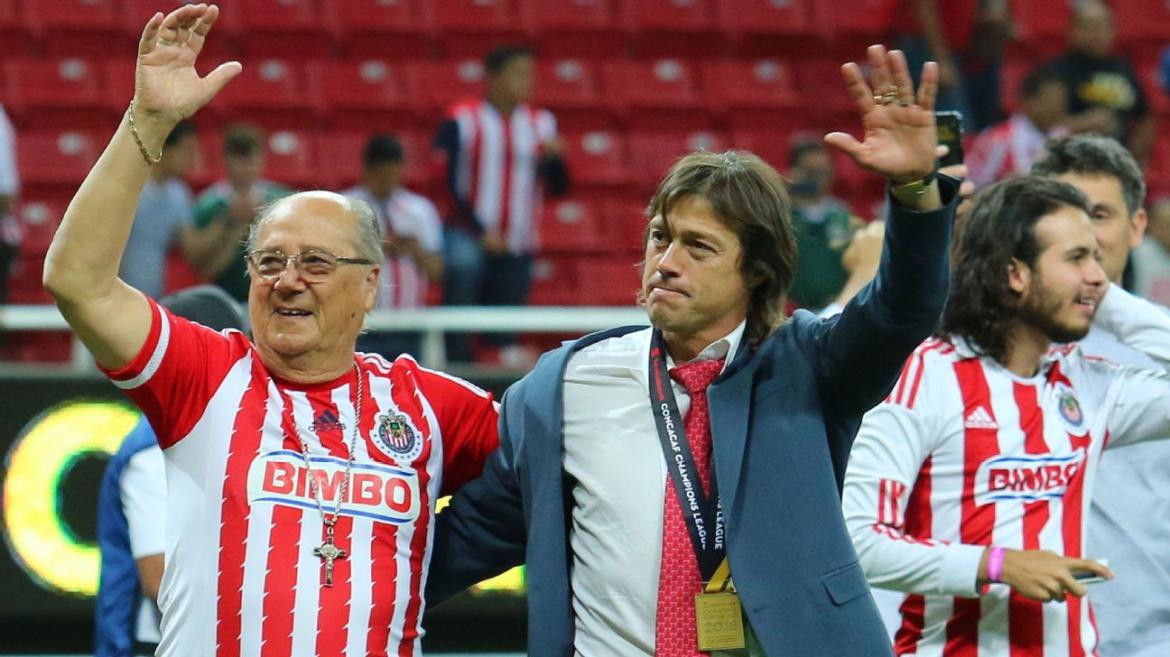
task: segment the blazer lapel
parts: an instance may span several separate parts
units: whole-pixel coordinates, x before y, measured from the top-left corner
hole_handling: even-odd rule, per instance
[[[708,390],[715,471],[720,495],[725,512],[733,506],[737,495],[748,431],[749,409],[752,396],[752,383],[757,364],[745,340],[741,344],[734,359],[727,369]]]

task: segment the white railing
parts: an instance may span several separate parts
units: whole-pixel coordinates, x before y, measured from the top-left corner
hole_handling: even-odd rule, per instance
[[[449,332],[505,332],[520,333],[543,332],[586,334],[590,332],[623,325],[648,325],[644,310],[634,307],[472,307],[436,307],[416,310],[374,311],[367,317],[366,325],[370,331],[413,331],[422,333],[421,360],[427,367],[444,368],[447,364],[443,335]],[[0,331],[69,330],[68,325],[54,306],[0,305]],[[75,369],[85,370],[94,368],[88,353],[75,339],[73,349],[72,362]]]

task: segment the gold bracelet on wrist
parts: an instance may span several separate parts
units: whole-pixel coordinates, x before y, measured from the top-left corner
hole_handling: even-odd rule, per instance
[[[936,173],[932,172],[923,178],[902,183],[890,183],[891,193],[896,195],[903,194],[916,198],[924,194],[929,187],[936,179]]]
[[[138,146],[144,159],[148,165],[152,167],[160,162],[162,158],[162,151],[161,147],[157,157],[152,157],[140,136],[136,128],[134,120],[134,101],[131,99],[128,110],[128,123],[130,131],[134,140]]]

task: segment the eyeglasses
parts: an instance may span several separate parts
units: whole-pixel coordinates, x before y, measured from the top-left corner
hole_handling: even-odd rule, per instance
[[[259,276],[271,281],[282,275],[291,260],[299,275],[307,282],[321,282],[334,272],[339,264],[376,265],[371,259],[341,257],[319,249],[309,249],[293,255],[286,255],[276,250],[257,250],[249,252],[245,258]]]

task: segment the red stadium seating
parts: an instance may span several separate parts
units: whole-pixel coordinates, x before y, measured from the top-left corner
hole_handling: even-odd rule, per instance
[[[721,134],[705,131],[689,133],[634,132],[629,136],[630,150],[631,174],[643,185],[652,187],[663,177],[676,160],[689,153],[700,150],[719,151],[726,149],[727,141]]]
[[[403,123],[415,109],[415,94],[411,86],[412,81],[404,65],[379,59],[321,61],[310,65],[309,76],[320,111],[330,116],[338,125]]]
[[[710,31],[713,24],[714,12],[710,0],[625,0],[623,9],[626,21],[636,33],[647,32],[660,32],[689,33]]]
[[[631,129],[684,130],[704,127],[709,119],[706,109],[701,105],[693,68],[684,60],[669,58],[647,61],[622,60],[606,62],[603,71],[604,103]]]
[[[46,196],[42,198],[28,198],[22,200],[16,212],[24,230],[24,236],[20,247],[23,254],[35,257],[43,257],[46,252],[68,204],[68,198]]]
[[[1112,0],[1110,4],[1115,14],[1118,40],[1126,43],[1139,40],[1148,40],[1163,41],[1170,40],[1170,5],[1163,0]]]
[[[625,43],[625,35],[618,27],[618,0],[519,0],[522,23],[537,41],[541,57],[583,57],[602,58],[623,50]]]
[[[57,185],[73,188],[82,180],[96,161],[103,144],[94,135],[75,131],[22,132],[17,138],[18,154],[22,180],[27,185]]]
[[[104,98],[101,70],[93,61],[85,58],[61,58],[44,60],[24,58],[6,61],[4,67],[4,103],[19,115],[29,114],[26,118],[36,122],[38,114],[48,110],[61,110],[75,118],[79,110],[96,110],[102,106]]]
[[[427,34],[430,30],[429,13],[423,10],[427,0],[343,0],[323,3],[326,23],[332,32],[339,47],[346,54],[352,57],[418,56],[426,52]]]
[[[0,0],[0,55],[13,56],[30,51],[30,35],[19,15],[17,0]]]
[[[1015,37],[1009,44],[1009,53],[1016,52],[1033,56],[1049,56],[1064,45],[1069,27],[1071,12],[1068,2],[1037,2],[1033,0],[1009,0],[1010,9],[1015,31]]]
[[[893,26],[894,19],[899,11],[910,11],[902,0],[852,0],[848,3],[840,2],[818,2],[814,3],[821,31],[829,37],[855,38],[859,36],[874,38],[882,38],[888,35]]]
[[[439,62],[426,62],[412,65],[409,70],[413,87],[417,91],[423,114],[438,115],[450,104],[463,99],[479,97],[483,91],[483,68],[480,59],[464,58],[466,59],[451,59]]]
[[[532,271],[532,286],[528,302],[535,306],[551,306],[580,305],[582,282],[577,274],[577,263],[582,258],[571,256],[554,257],[541,255],[534,260]]]
[[[314,139],[309,133],[285,130],[274,132],[267,136],[266,145],[266,161],[265,176],[298,188],[315,188],[324,187],[327,183],[326,176],[317,169],[314,148]]]
[[[647,222],[645,211],[648,200],[644,195],[611,198],[602,203],[601,210],[603,218],[604,234],[611,252],[617,254],[635,256],[644,252],[645,229]]]
[[[583,259],[577,263],[577,304],[584,305],[619,306],[632,306],[636,304],[637,293],[640,287],[640,270],[633,259],[627,257],[591,258]]]
[[[626,163],[626,145],[622,134],[614,131],[592,131],[578,134],[566,134],[564,138],[566,145],[566,159],[571,169],[571,174],[575,184],[596,185],[621,185],[628,181],[629,175]]]
[[[602,219],[597,207],[591,202],[576,197],[545,204],[540,230],[542,249],[542,253],[585,253],[602,249],[604,244]]]
[[[714,0],[717,19],[722,29],[731,35],[753,34],[774,35],[789,35],[810,34],[814,28],[809,0]]]
[[[570,110],[595,109],[598,103],[598,87],[597,74],[591,61],[576,59],[560,59],[538,62],[535,82],[536,104],[554,110],[566,109]]]
[[[233,80],[219,93],[211,107],[216,111],[233,120],[253,122],[274,127],[309,128],[314,123],[311,111],[318,103],[310,94],[311,86],[305,67],[286,60],[273,58],[264,60],[245,66],[241,74]]]
[[[776,127],[764,130],[739,129],[733,130],[730,147],[739,150],[749,151],[759,156],[780,172],[788,170],[788,158],[792,136],[798,131],[798,123],[792,125],[777,123]],[[810,137],[818,134],[810,132]]]
[[[245,0],[240,2],[221,3],[221,27],[231,32],[237,32],[242,39],[243,50],[249,59],[259,56],[273,56],[299,59],[327,54],[330,41],[329,34],[321,29],[321,16],[316,0]],[[295,43],[295,47],[289,47],[291,43]]]
[[[747,123],[763,122],[765,128],[775,121],[774,116],[780,109],[803,108],[790,67],[784,62],[773,59],[760,60],[710,61],[703,64],[702,71],[703,96],[714,110],[722,112],[737,110],[763,110],[754,112],[739,112],[730,118],[731,125],[742,128]]]

